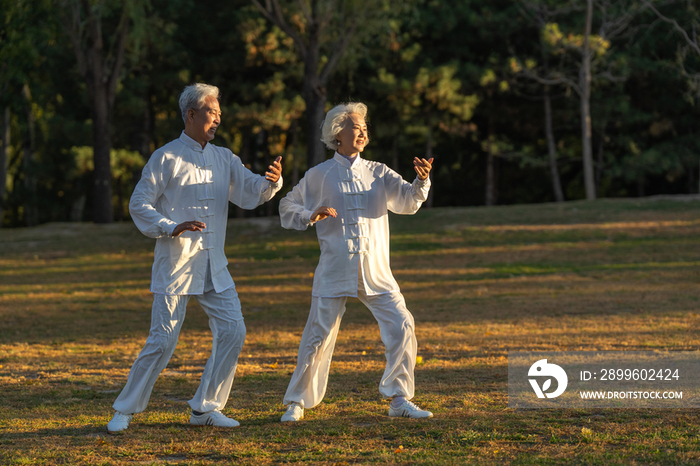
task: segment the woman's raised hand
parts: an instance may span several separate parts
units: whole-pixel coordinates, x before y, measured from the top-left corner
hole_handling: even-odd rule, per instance
[[[432,163],[434,159],[433,157],[428,160],[424,159],[426,158],[420,159],[415,157],[413,162],[414,164],[414,168],[420,180],[423,181],[427,179],[432,168]]]

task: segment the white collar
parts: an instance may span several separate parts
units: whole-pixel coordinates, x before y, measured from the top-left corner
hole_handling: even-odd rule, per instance
[[[202,148],[201,144],[196,141],[187,135],[184,130],[183,130],[180,136],[179,140],[186,145],[192,149],[199,152],[203,152],[204,150],[208,145],[208,143]]]
[[[334,159],[342,165],[347,167],[351,167],[356,161],[360,159],[360,155],[359,153],[353,157],[348,157],[341,154],[336,151],[334,155]]]

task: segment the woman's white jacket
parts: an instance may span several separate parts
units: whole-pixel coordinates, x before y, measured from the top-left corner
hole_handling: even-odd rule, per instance
[[[362,273],[366,295],[376,295],[400,290],[390,270],[390,257],[388,210],[397,214],[414,214],[428,197],[430,180],[421,181],[417,178],[411,183],[406,182],[400,175],[383,164],[358,157],[352,165],[348,159],[336,153],[334,157],[308,170],[304,177],[280,203],[279,207],[282,226],[287,229],[305,230],[312,224],[310,218],[314,211],[321,206],[333,207],[339,215],[335,218],[329,217],[315,224],[321,251],[320,259],[314,277],[312,296],[319,297],[357,296],[358,273]]]

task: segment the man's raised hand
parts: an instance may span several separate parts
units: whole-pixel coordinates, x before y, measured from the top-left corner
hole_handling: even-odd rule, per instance
[[[424,159],[426,158],[420,159],[415,157],[413,162],[414,164],[414,168],[420,180],[423,181],[427,179],[432,168],[432,163],[434,159],[433,157],[428,160]]]
[[[317,222],[324,219],[328,217],[337,217],[337,213],[334,208],[325,206],[321,206],[312,214],[310,220],[313,222]]]
[[[176,226],[173,231],[172,234],[173,237],[176,237],[180,235],[185,231],[201,231],[206,228],[206,224],[202,222],[198,221],[187,221],[189,222],[184,222]]]
[[[281,163],[282,157],[278,156],[274,162],[268,168],[269,171],[265,172],[265,178],[273,183],[275,183],[280,179],[282,171],[282,167]]]

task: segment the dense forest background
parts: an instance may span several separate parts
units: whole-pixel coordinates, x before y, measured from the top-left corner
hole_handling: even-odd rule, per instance
[[[0,114],[2,121],[0,160],[0,219],[3,227],[30,226],[53,221],[93,221],[104,223],[127,218],[130,193],[152,151],[180,135],[183,125],[177,102],[184,85],[205,81],[222,89],[222,124],[213,143],[231,148],[254,171],[260,174],[277,155],[283,155],[285,192],[295,185],[306,169],[331,155],[318,140],[323,112],[339,102],[354,100],[368,104],[371,142],[363,156],[386,163],[411,181],[413,157],[435,156],[430,206],[492,205],[699,192],[700,181],[700,53],[696,31],[700,26],[700,4],[695,0],[541,0],[229,0],[0,0]],[[231,207],[231,216],[275,214],[274,202],[247,213]]]

